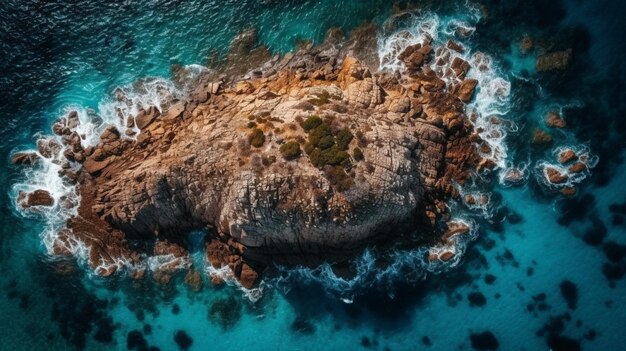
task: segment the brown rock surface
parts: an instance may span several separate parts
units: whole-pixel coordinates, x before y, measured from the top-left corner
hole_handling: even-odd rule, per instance
[[[577,157],[576,153],[572,150],[570,149],[569,149],[562,151],[559,155],[559,162],[562,164],[568,163],[569,162],[577,158]]]
[[[551,135],[544,131],[540,129],[536,129],[533,134],[533,144],[540,146],[545,146],[551,144],[553,140]]]
[[[36,153],[32,152],[18,152],[13,155],[11,159],[11,163],[18,165],[32,165],[36,163],[38,159],[38,157]]]
[[[573,196],[577,193],[577,189],[574,187],[564,187],[564,188],[560,190],[561,194],[565,195],[566,196]]]
[[[582,172],[587,169],[587,165],[585,163],[581,162],[577,162],[568,168],[569,171],[573,173],[578,173]]]
[[[32,192],[27,193],[21,192],[18,196],[18,203],[24,208],[28,208],[36,206],[50,207],[54,205],[54,200],[50,193],[47,191],[39,189]]]
[[[563,174],[558,170],[552,167],[547,167],[545,171],[549,181],[554,184],[560,184],[565,183],[568,179],[569,178],[567,174]]]

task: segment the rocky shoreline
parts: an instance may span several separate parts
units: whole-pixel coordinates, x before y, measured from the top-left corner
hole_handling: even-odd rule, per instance
[[[213,268],[228,267],[245,288],[253,288],[264,268],[272,264],[303,265],[345,261],[366,245],[415,245],[443,243],[468,232],[470,228],[452,220],[445,203],[460,196],[458,189],[475,173],[496,167],[492,160],[481,158],[478,150],[490,147],[480,139],[464,109],[471,99],[478,82],[466,77],[471,65],[456,54],[464,50],[461,44],[450,41],[445,46],[433,48],[429,40],[407,47],[398,57],[407,69],[403,72],[378,72],[371,58],[374,53],[354,48],[368,48],[366,35],[354,35],[340,45],[333,30],[324,44],[317,46],[307,45],[292,55],[269,57],[267,51],[254,44],[253,33],[242,34],[233,44],[231,63],[203,72],[185,85],[192,87],[187,99],[163,98],[160,109],[153,107],[119,121],[124,128],[107,126],[95,147],[85,146],[75,111],[53,124],[56,137],[38,141],[38,153],[18,153],[13,162],[32,167],[39,157],[48,157],[61,166],[59,174],[67,184],[75,185],[80,198],[80,204],[62,203],[58,206],[76,206],[77,214],[68,219],[66,227],[58,233],[53,253],[68,256],[73,242],[82,242],[89,250],[88,264],[100,275],[107,277],[123,267],[137,267],[130,274],[138,278],[145,274],[144,258],[157,256],[168,258],[154,278],[166,282],[177,269],[190,267],[187,234],[192,231],[207,232],[204,252]],[[19,195],[18,201],[24,208],[53,206],[52,197],[39,189]],[[428,255],[427,260],[451,260],[454,251]],[[175,71],[174,80],[185,76],[184,67]],[[128,97],[118,90],[116,99],[123,103]],[[198,281],[197,272],[192,271],[189,281]]]

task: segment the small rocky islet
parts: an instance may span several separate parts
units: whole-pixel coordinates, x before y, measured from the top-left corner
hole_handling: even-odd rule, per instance
[[[217,268],[227,265],[245,288],[253,287],[264,267],[272,264],[305,265],[344,261],[367,244],[389,242],[399,245],[414,245],[450,241],[453,236],[467,234],[469,226],[452,220],[445,201],[460,196],[458,188],[475,172],[491,169],[496,165],[476,151],[482,141],[465,112],[465,104],[470,101],[478,82],[466,77],[471,66],[457,54],[465,49],[453,41],[442,47],[432,47],[429,39],[406,48],[397,58],[407,67],[404,72],[379,72],[367,50],[359,37],[338,45],[332,41],[336,31],[330,31],[327,40],[319,46],[307,45],[296,52],[267,58],[267,52],[252,44],[254,31],[237,36],[231,46],[231,65],[217,70],[206,70],[189,80],[177,82],[192,88],[181,100],[165,93],[160,108],[152,107],[125,118],[120,112],[120,123],[105,128],[96,146],[84,146],[78,115],[73,111],[52,125],[56,137],[40,139],[37,153],[18,153],[13,162],[31,166],[38,157],[47,157],[60,164],[62,181],[75,185],[80,198],[79,204],[67,200],[61,205],[78,209],[59,232],[54,245],[54,254],[67,255],[71,241],[80,241],[90,248],[88,262],[98,275],[109,276],[123,265],[139,267],[143,257],[172,255],[168,263],[159,267],[158,279],[167,281],[174,271],[188,264],[187,233],[196,230],[208,231],[205,250],[209,262]],[[51,196],[41,189],[19,195],[22,206],[51,206]],[[446,261],[456,254],[451,250],[427,258]],[[187,76],[184,67],[177,67],[174,78]],[[114,97],[122,103],[128,97],[119,89]],[[242,59],[248,55],[249,70],[242,71]],[[143,269],[135,269],[132,275],[143,276]],[[419,239],[409,235],[420,227]],[[249,67],[263,59],[268,59],[259,67]]]

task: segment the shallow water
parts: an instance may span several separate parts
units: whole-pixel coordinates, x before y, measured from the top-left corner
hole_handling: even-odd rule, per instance
[[[51,124],[69,104],[103,113],[114,89],[148,76],[170,77],[171,64],[206,64],[214,51],[223,56],[234,34],[256,26],[260,41],[278,54],[295,49],[296,39],[321,41],[330,26],[341,26],[346,33],[366,21],[383,24],[393,11],[388,1],[154,1],[76,2],[4,1],[0,6],[1,92],[0,103],[1,188],[0,281],[0,350],[98,349],[148,349],[175,350],[187,346],[182,330],[191,339],[190,350],[218,349],[293,350],[347,349],[438,350],[478,348],[477,333],[493,332],[500,350],[576,350],[557,336],[578,341],[583,350],[625,350],[622,334],[626,319],[625,262],[626,216],[626,198],[624,152],[624,71],[623,5],[620,1],[522,2],[484,2],[488,16],[475,24],[476,33],[462,43],[493,58],[493,75],[480,86],[484,93],[497,76],[510,83],[510,93],[497,112],[515,123],[500,146],[506,151],[505,166],[529,162],[527,183],[519,188],[496,185],[488,211],[471,211],[453,204],[479,224],[478,236],[455,268],[434,275],[418,264],[407,265],[396,276],[425,276],[424,280],[356,284],[347,292],[339,288],[347,283],[306,271],[292,274],[290,279],[268,280],[261,299],[254,304],[235,286],[211,287],[206,276],[203,292],[192,293],[179,276],[170,286],[155,285],[149,281],[134,282],[122,276],[106,280],[94,277],[80,265],[49,259],[40,236],[46,224],[42,217],[20,215],[13,206],[14,185],[25,181],[24,173],[9,164],[11,151],[33,148],[36,133],[49,134]],[[552,149],[538,150],[527,142],[549,110],[560,109],[569,126],[554,133],[555,145],[586,145],[600,160],[573,199],[563,199],[541,185],[537,162],[553,162]],[[521,56],[517,45],[522,35],[560,37],[556,48],[576,47],[572,72],[558,77],[535,73],[533,55]],[[470,22],[475,14],[462,3],[435,9],[404,24],[413,30],[437,17],[440,36],[454,20]],[[491,109],[493,94],[478,94],[471,107],[481,111]],[[379,30],[381,43],[395,31]],[[562,295],[573,290],[577,292],[569,301]]]

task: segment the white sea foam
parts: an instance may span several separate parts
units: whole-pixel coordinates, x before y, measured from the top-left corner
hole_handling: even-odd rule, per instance
[[[16,209],[22,216],[37,216],[44,219],[46,225],[40,236],[48,255],[53,256],[60,253],[74,255],[80,263],[86,264],[90,250],[89,246],[64,230],[67,219],[77,215],[77,208],[80,201],[80,196],[75,186],[64,180],[58,173],[64,169],[63,165],[67,160],[62,156],[66,148],[63,144],[62,138],[56,135],[44,135],[39,140],[51,141],[59,147],[51,148],[51,155],[43,155],[37,150],[28,150],[36,153],[40,161],[32,167],[25,167],[23,181],[12,185],[11,195]],[[173,99],[184,99],[186,92],[177,88],[170,80],[159,78],[148,78],[131,85],[116,88],[113,96],[107,97],[100,103],[97,111],[77,105],[67,105],[63,110],[60,117],[66,119],[71,112],[76,112],[80,123],[74,130],[81,138],[82,147],[93,146],[99,143],[100,134],[111,124],[123,133],[128,125],[129,118],[134,119],[139,111],[153,106],[161,110]],[[38,206],[25,209],[17,202],[20,192],[28,193],[38,189],[48,191],[54,200],[53,206],[49,207]],[[96,272],[113,268],[122,269],[134,266],[122,257],[113,262],[103,262],[94,269]],[[81,167],[80,163],[69,162],[70,170],[76,170]],[[192,73],[200,70],[191,68]]]
[[[116,88],[113,96],[102,101],[99,105],[99,115],[103,122],[101,127],[96,130],[100,133],[108,126],[113,125],[123,134],[126,129],[131,129],[137,136],[140,132],[136,125],[135,119],[141,110],[146,110],[154,106],[160,113],[172,101],[176,99],[182,99],[186,96],[185,92],[178,89],[171,80],[160,78],[149,78],[137,82],[131,85]]]
[[[330,264],[326,263],[315,268],[301,267],[277,267],[279,275],[266,283],[270,286],[277,288],[286,293],[290,290],[294,282],[309,284],[318,284],[325,288],[327,292],[337,296],[346,303],[351,303],[356,295],[362,290],[374,287],[387,289],[388,293],[392,295],[396,284],[400,282],[413,282],[422,280],[430,273],[440,273],[453,268],[459,264],[467,247],[468,243],[476,239],[478,226],[471,220],[458,218],[451,221],[452,224],[456,223],[466,225],[470,228],[469,233],[454,235],[445,242],[434,246],[423,246],[410,250],[394,250],[384,253],[382,257],[373,250],[367,249],[353,262],[353,277],[348,279],[339,276],[335,273]],[[440,258],[444,252],[452,252],[454,256],[445,260]],[[381,258],[388,263],[383,268],[376,262]]]
[[[591,175],[591,170],[596,166],[599,161],[599,157],[591,153],[589,147],[585,145],[577,145],[573,146],[561,146],[554,148],[552,155],[555,160],[558,160],[560,154],[567,150],[573,150],[577,157],[574,161],[562,164],[557,161],[540,160],[536,163],[535,170],[535,174],[538,181],[546,188],[552,190],[557,190],[574,187],[579,184]],[[553,168],[563,175],[567,175],[567,180],[561,183],[557,184],[550,182],[547,170]],[[580,172],[572,172],[569,168],[577,162],[585,164],[585,169]]]
[[[211,264],[207,264],[206,272],[209,276],[218,278],[230,286],[236,287],[243,293],[244,297],[248,298],[251,302],[255,302],[262,298],[264,290],[266,289],[267,284],[263,280],[259,283],[258,287],[250,289],[243,287],[239,281],[236,278],[232,270],[227,266],[223,266],[220,268],[214,268]]]
[[[519,164],[515,165],[507,161],[506,167],[498,174],[499,184],[506,187],[524,184],[527,181],[530,174],[529,168],[530,164],[530,160],[529,162],[520,162]]]
[[[387,36],[379,36],[378,41],[378,55],[380,60],[379,67],[382,70],[392,70],[390,71],[405,70],[404,64],[398,59],[398,55],[404,51],[407,47],[415,44],[437,39],[438,35],[438,30],[440,26],[440,20],[438,16],[429,13],[422,15],[418,15],[410,13],[412,26],[403,30],[397,31]]]

